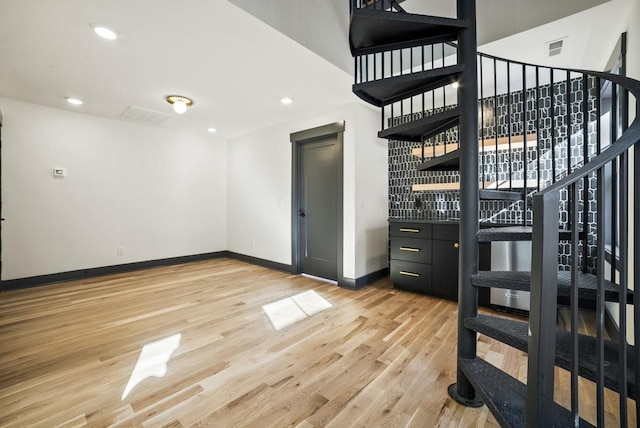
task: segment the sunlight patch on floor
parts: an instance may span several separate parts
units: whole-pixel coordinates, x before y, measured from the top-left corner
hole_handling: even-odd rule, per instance
[[[263,306],[263,309],[269,318],[273,326],[277,331],[298,322],[333,306],[330,303],[313,290],[310,290]]]
[[[181,334],[177,334],[145,345],[144,344],[122,396],[123,401],[133,389],[144,380],[149,377],[155,377],[160,378],[165,376],[167,372],[167,364],[170,359],[172,354],[179,346],[181,338]]]

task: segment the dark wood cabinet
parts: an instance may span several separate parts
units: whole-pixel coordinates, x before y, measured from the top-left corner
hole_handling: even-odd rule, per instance
[[[395,287],[401,289],[423,293],[429,293],[431,289],[432,267],[431,261],[432,251],[431,243],[432,233],[432,224],[416,223],[392,222],[390,226],[390,276]]]
[[[432,261],[434,268],[432,272],[432,289],[434,293],[448,298],[457,300],[458,292],[457,286],[458,282],[458,273],[459,245],[458,241],[433,240],[433,257]]]
[[[450,222],[427,222],[390,220],[390,276],[395,288],[427,294],[435,295],[457,301],[458,292],[459,224]],[[480,244],[479,270],[490,270],[490,244]],[[480,301],[484,301],[484,293],[480,294]]]

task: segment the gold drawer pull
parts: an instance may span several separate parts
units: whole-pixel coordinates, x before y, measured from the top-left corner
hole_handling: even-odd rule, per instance
[[[418,248],[406,247],[400,247],[401,252],[402,251],[415,252],[419,252],[422,251]]]
[[[420,231],[420,229],[406,228],[400,228],[400,232],[417,233],[421,232]]]
[[[400,275],[408,276],[413,277],[420,277],[420,274],[418,274],[410,272],[404,271],[399,271]]]

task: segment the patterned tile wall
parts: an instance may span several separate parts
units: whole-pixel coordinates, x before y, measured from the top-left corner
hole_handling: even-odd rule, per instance
[[[567,81],[551,84],[521,91],[482,99],[478,106],[480,118],[479,135],[487,140],[510,136],[521,136],[526,126],[527,134],[537,134],[537,147],[515,149],[510,153],[508,149],[503,149],[481,152],[479,156],[479,182],[523,181],[526,173],[527,186],[537,189],[545,187],[582,164],[584,158],[583,133],[584,117],[588,116],[587,158],[592,158],[596,153],[596,87],[593,79],[588,82],[586,92],[581,77],[569,81],[571,88],[567,96]],[[456,219],[460,216],[459,191],[412,191],[413,184],[446,183],[460,182],[458,171],[420,172],[416,168],[422,159],[411,154],[413,148],[422,147],[420,143],[389,141],[389,217],[436,220]],[[530,203],[507,201],[484,201],[480,202],[480,217],[482,221],[522,224],[524,219],[528,225],[533,221]],[[588,216],[586,228],[588,232],[587,254],[595,254],[595,177],[591,177],[587,191]],[[428,157],[430,147],[457,143],[457,127],[426,141],[425,153]],[[565,226],[568,222],[567,191],[561,193],[561,209],[559,220]],[[569,266],[568,245],[560,244],[561,256],[559,261],[562,269]],[[422,115],[414,113],[413,117],[396,118],[393,123],[405,122]],[[584,201],[582,183],[579,187],[579,200]],[[583,110],[585,92],[587,96],[587,116]],[[427,115],[439,112],[431,110]],[[536,104],[536,95],[540,97]]]

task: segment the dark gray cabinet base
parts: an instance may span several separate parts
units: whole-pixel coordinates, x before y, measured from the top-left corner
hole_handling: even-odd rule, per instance
[[[397,220],[390,220],[390,275],[394,288],[457,300],[458,292],[459,224],[450,222],[403,221]],[[490,270],[490,244],[480,244],[479,270]],[[482,291],[479,297],[481,305],[486,303],[488,296]]]

